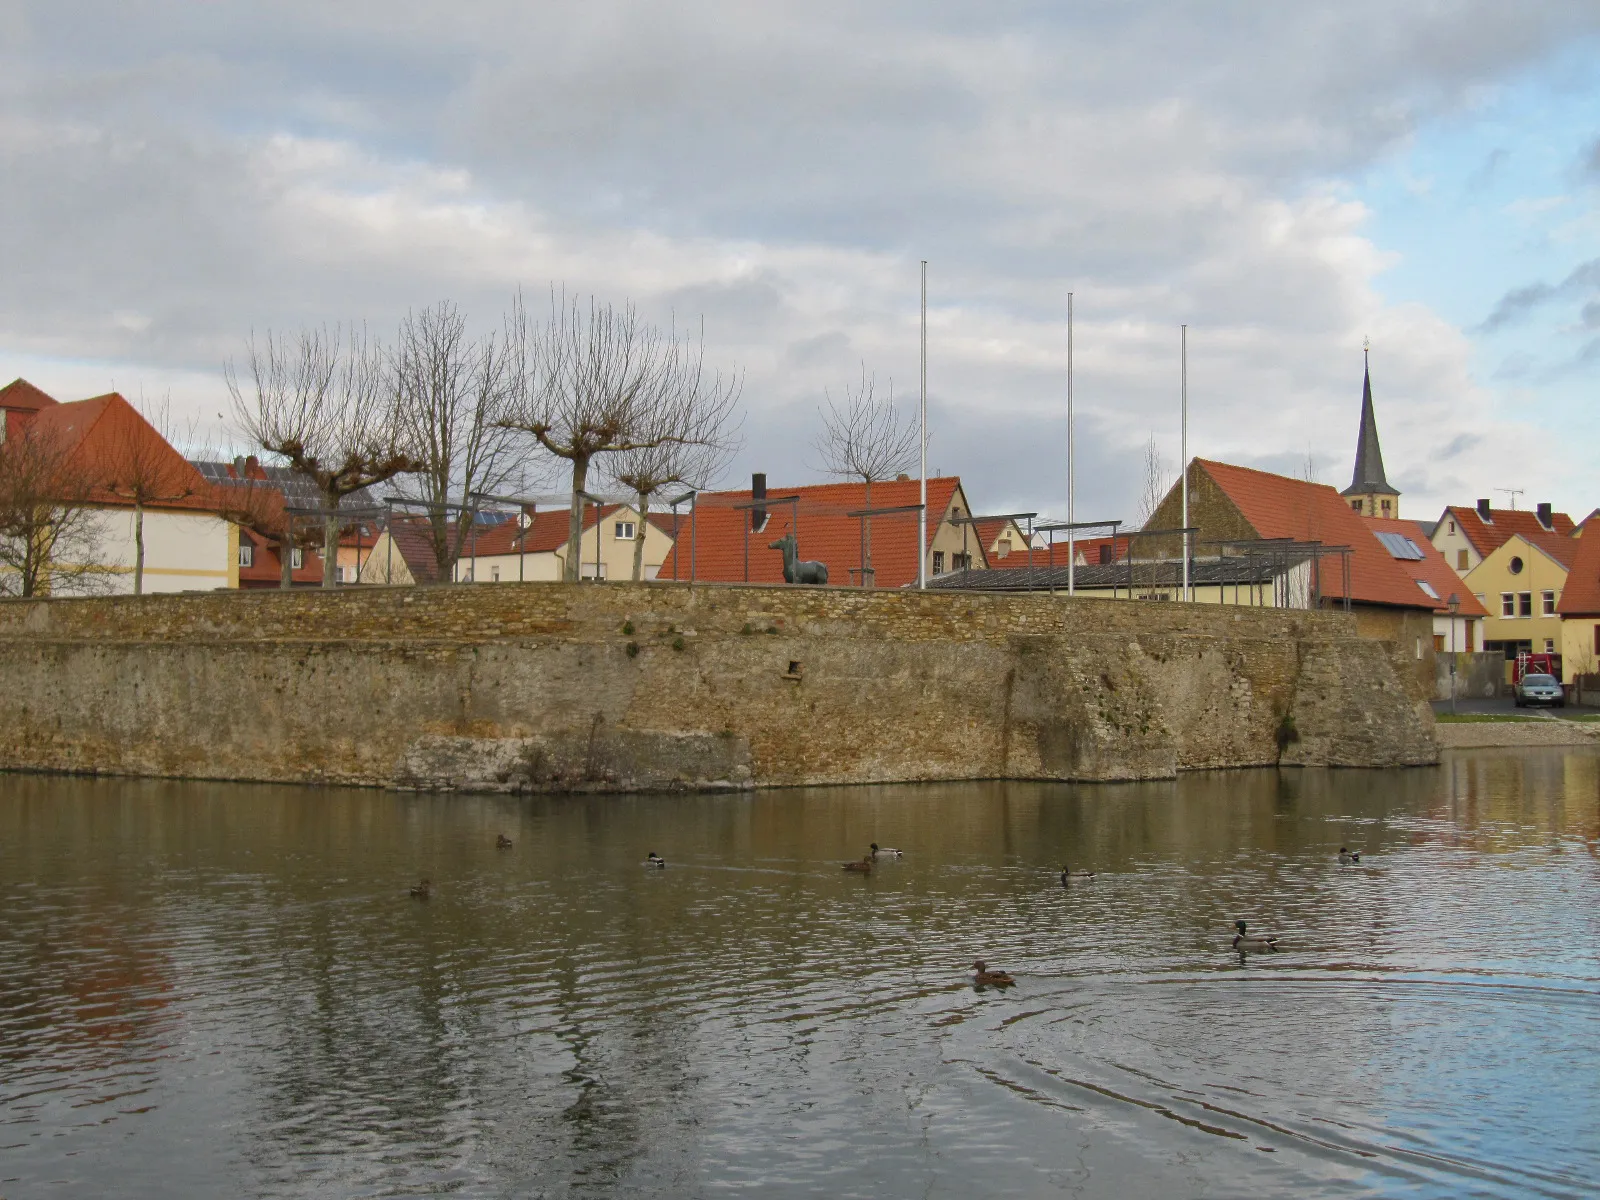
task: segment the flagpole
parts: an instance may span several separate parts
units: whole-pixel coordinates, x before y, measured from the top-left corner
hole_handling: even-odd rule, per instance
[[[1190,573],[1189,494],[1187,474],[1187,324],[1182,324],[1181,329],[1181,370],[1180,469],[1182,473],[1183,566],[1182,573],[1183,597],[1185,601],[1191,600]]]
[[[1068,505],[1067,509],[1069,561],[1068,566],[1068,595],[1075,595],[1075,466],[1073,323],[1073,310],[1074,294],[1068,291],[1067,358],[1067,461]]]
[[[927,260],[921,260],[920,388],[919,412],[920,474],[920,503],[918,525],[919,538],[918,549],[918,588],[926,588],[927,541],[927,359]]]

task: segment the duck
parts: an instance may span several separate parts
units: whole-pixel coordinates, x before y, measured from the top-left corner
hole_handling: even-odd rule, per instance
[[[512,848],[513,844],[513,840],[509,838],[503,833],[497,834],[496,844],[497,848],[502,849]]]
[[[1279,938],[1275,936],[1251,935],[1247,933],[1247,923],[1239,919],[1235,924],[1238,932],[1232,942],[1233,948],[1241,952],[1249,950],[1276,952]]]
[[[431,894],[431,885],[429,879],[423,877],[417,885],[410,888],[409,893],[412,897],[420,899],[429,899]]]
[[[873,864],[873,859],[869,854],[859,861],[850,862],[843,864],[843,870],[855,872],[868,873],[872,870]]]
[[[652,850],[648,855],[644,865],[650,868],[663,869],[667,866],[666,860],[658,855]]]
[[[900,849],[892,848],[880,847],[877,843],[871,843],[870,849],[872,858],[890,858],[899,859],[904,855]]]
[[[1016,981],[1007,973],[1003,971],[989,971],[981,959],[973,963],[974,968],[973,983],[977,986],[986,986],[1005,987],[1014,986]]]
[[[1341,846],[1338,857],[1340,863],[1345,864],[1360,863],[1360,852],[1349,852],[1348,848]]]
[[[1092,879],[1096,877],[1096,873],[1092,871],[1072,871],[1067,864],[1064,864],[1060,874],[1060,880],[1063,887],[1068,887],[1070,878],[1077,878]]]

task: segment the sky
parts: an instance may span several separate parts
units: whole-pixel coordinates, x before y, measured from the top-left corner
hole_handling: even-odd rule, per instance
[[[1446,503],[1550,501],[1579,517],[1600,504],[1589,448],[1600,443],[1595,384],[1600,345],[1600,4],[1568,2],[1137,3],[1132,0],[814,3],[494,0],[217,3],[0,0],[0,378],[25,377],[64,400],[116,389],[193,421],[202,441],[228,442],[223,367],[255,333],[359,320],[387,332],[407,311],[448,298],[489,331],[519,288],[536,297],[555,285],[681,323],[703,317],[709,361],[744,374],[744,444],[724,479],[732,487],[760,469],[778,486],[817,480],[817,404],[867,370],[913,408],[917,393],[919,261],[928,260],[930,470],[961,474],[978,511],[1066,511],[1066,296],[1073,294],[1078,519],[1136,518],[1146,440],[1178,462],[1179,325],[1189,325],[1189,453],[1349,484],[1367,339],[1385,463],[1406,515],[1432,519]]]

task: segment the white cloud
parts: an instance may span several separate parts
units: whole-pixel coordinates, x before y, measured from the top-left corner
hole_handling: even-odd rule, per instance
[[[1403,10],[1373,3],[1193,10],[1123,4],[1064,13],[1033,3],[901,7],[694,2],[668,7],[596,1],[582,6],[285,4],[253,17],[178,4],[135,15],[114,4],[68,22],[51,6],[25,6],[0,89],[0,170],[13,182],[0,196],[0,369],[69,395],[87,377],[132,381],[205,414],[221,409],[220,364],[255,329],[364,318],[385,329],[407,308],[448,296],[489,324],[517,285],[539,292],[551,281],[637,302],[652,315],[704,316],[715,354],[746,369],[750,444],[739,470],[796,471],[815,400],[866,364],[907,396],[915,390],[917,258],[931,259],[930,368],[941,467],[967,474],[986,507],[1059,506],[1067,290],[1076,292],[1085,477],[1101,494],[1079,506],[1130,514],[1139,449],[1152,428],[1176,455],[1177,324],[1191,323],[1192,451],[1287,467],[1313,448],[1330,482],[1347,471],[1359,400],[1361,338],[1370,333],[1387,462],[1413,513],[1482,489],[1506,448],[1535,445],[1534,431],[1495,423],[1491,398],[1468,377],[1466,338],[1426,310],[1385,306],[1374,282],[1390,257],[1363,234],[1367,214],[1337,182],[1438,110],[1477,103],[1486,88],[1600,22],[1591,5],[1546,5],[1531,13],[1481,1]]]

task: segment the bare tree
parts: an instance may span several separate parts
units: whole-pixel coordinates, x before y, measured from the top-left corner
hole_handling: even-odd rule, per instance
[[[1139,498],[1139,523],[1141,527],[1147,524],[1160,506],[1172,485],[1171,470],[1160,452],[1154,432],[1149,435],[1144,449],[1143,468]]]
[[[631,579],[642,580],[644,549],[651,497],[667,486],[681,485],[700,490],[710,485],[721,473],[738,444],[735,415],[743,381],[703,372],[703,348],[696,347],[677,358],[677,380],[666,392],[652,422],[671,435],[655,444],[638,446],[615,452],[609,465],[611,477],[635,493],[639,520],[635,528]]]
[[[429,542],[442,580],[451,578],[470,530],[474,495],[501,491],[519,474],[511,453],[512,432],[494,421],[503,408],[514,377],[512,350],[506,339],[492,334],[476,340],[469,338],[464,319],[454,304],[442,302],[405,317],[392,358],[400,422],[417,463],[412,491],[426,504]],[[459,505],[458,516],[452,520],[451,504]]]
[[[865,486],[865,509],[872,509],[872,483],[894,478],[916,462],[918,450],[918,425],[909,412],[903,416],[894,406],[892,380],[886,398],[880,401],[876,396],[875,376],[869,376],[863,363],[858,385],[844,387],[842,403],[837,403],[827,391],[818,412],[823,428],[813,444],[821,457],[824,470],[838,477],[861,480]],[[861,558],[864,585],[871,575],[871,517],[863,518]]]
[[[508,337],[516,358],[513,384],[498,423],[531,436],[546,452],[570,463],[572,500],[564,578],[574,582],[580,573],[581,505],[593,461],[600,455],[643,450],[675,443],[688,444],[695,433],[669,419],[685,387],[702,387],[703,335],[697,342],[643,322],[629,303],[620,308],[590,300],[587,307],[552,290],[549,320],[539,324],[529,322],[519,297],[508,320]]]
[[[385,354],[360,330],[304,330],[292,338],[269,332],[260,344],[252,337],[248,348],[251,392],[242,389],[231,361],[224,370],[237,421],[247,437],[264,450],[279,455],[296,471],[314,482],[322,499],[324,564],[323,587],[334,587],[339,529],[338,507],[346,495],[418,468],[401,423]],[[292,536],[281,542],[286,563],[292,556]],[[284,526],[293,529],[292,514]]]
[[[1315,453],[1312,449],[1308,447],[1300,465],[1299,477],[1302,481],[1315,484],[1321,482]]]
[[[47,428],[34,428],[37,417],[7,430],[0,444],[0,593],[27,597],[49,594],[70,594],[104,590],[110,580],[100,556],[98,512],[90,506],[93,488],[76,460],[74,442]]]
[[[134,595],[142,594],[145,559],[144,524],[145,510],[148,506],[177,503],[196,495],[204,483],[198,473],[172,446],[173,427],[170,409],[170,396],[166,396],[147,413],[139,412],[143,422],[113,447],[102,485],[108,492],[133,505],[135,550]]]

